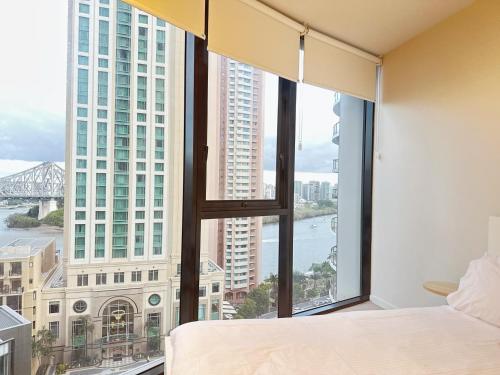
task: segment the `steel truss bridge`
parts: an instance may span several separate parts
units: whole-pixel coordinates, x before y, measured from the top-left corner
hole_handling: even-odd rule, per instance
[[[51,199],[62,198],[64,195],[64,170],[56,164],[52,162],[45,162],[37,166],[21,172],[8,176],[0,178],[0,198],[16,198]]]

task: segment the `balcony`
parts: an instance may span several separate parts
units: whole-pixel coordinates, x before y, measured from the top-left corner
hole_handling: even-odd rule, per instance
[[[333,159],[332,162],[332,171],[333,173],[337,173],[338,175],[339,171],[339,160],[337,159]]]
[[[338,116],[340,116],[340,110],[341,94],[337,92],[336,92],[334,97],[333,112]]]
[[[8,285],[3,285],[5,286],[0,287],[0,294],[3,295],[21,295],[23,292],[23,287],[17,286],[12,287]]]
[[[339,121],[333,125],[332,143],[339,145],[340,131],[340,121]]]

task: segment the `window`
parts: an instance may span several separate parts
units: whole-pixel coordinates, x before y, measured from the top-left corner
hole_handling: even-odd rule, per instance
[[[158,270],[149,270],[148,273],[148,280],[151,281],[158,281]]]
[[[124,283],[124,272],[115,272],[114,275],[114,283]]]
[[[78,313],[82,313],[86,311],[87,307],[87,303],[85,301],[81,300],[78,301],[77,301],[73,304],[73,308],[74,312]]]
[[[361,225],[362,170],[364,129],[364,101],[356,98],[308,85],[302,85],[298,93],[298,102],[302,111],[302,122],[297,125],[300,129],[297,133],[295,157],[294,207],[294,284],[293,292],[294,313],[358,296],[362,293],[360,289]],[[316,157],[321,150],[321,155],[331,155],[330,160]],[[342,169],[343,162],[348,167]]]
[[[225,317],[234,319],[249,318],[267,318],[276,317],[278,288],[278,216],[268,217],[249,217],[207,220],[202,220],[202,239],[201,248],[214,250],[203,256],[201,261],[206,264],[207,278],[212,283],[200,280],[199,297],[204,299],[207,295],[207,289],[211,286],[212,293],[219,293],[219,285],[224,285],[223,296],[228,312]],[[206,306],[198,312],[203,313],[206,320],[207,316]],[[198,319],[202,320],[199,314]]]
[[[88,274],[80,274],[82,275],[77,275],[77,286],[88,286]]]
[[[132,276],[131,278],[132,282],[141,282],[142,278],[142,271],[132,271]]]
[[[209,150],[221,150],[217,153],[209,151],[207,165],[207,186],[214,184],[219,187],[215,189],[207,189],[206,198],[212,200],[238,200],[275,199],[275,193],[272,188],[276,185],[276,162],[278,77],[234,60],[210,53],[209,64],[217,67],[218,76],[214,81],[219,85],[209,85],[209,103],[217,103],[217,110],[209,110],[208,125],[208,134],[221,134],[217,138],[209,136],[208,143]]]
[[[106,285],[107,281],[107,277],[106,273],[97,273],[96,276],[96,285]]]
[[[199,297],[206,297],[206,286],[200,286],[199,291]]]
[[[217,283],[213,283],[212,286],[212,293],[219,293],[220,291],[220,285],[217,281]]]
[[[55,339],[59,338],[59,321],[52,321],[50,322],[49,323],[49,330]]]
[[[85,216],[85,211],[76,211],[75,214],[75,220],[85,220],[86,214]]]
[[[58,314],[60,311],[60,302],[58,301],[50,301],[49,304],[49,314]]]

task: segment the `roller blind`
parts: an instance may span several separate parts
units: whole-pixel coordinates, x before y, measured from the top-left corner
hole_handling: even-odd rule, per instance
[[[205,0],[123,0],[127,3],[141,10],[166,21],[171,24],[205,39],[204,31],[205,21]]]
[[[371,55],[367,54],[317,33],[311,30],[304,38],[304,68],[303,78],[304,82],[340,92],[371,101],[375,101],[376,95],[376,70],[379,59]]]
[[[299,78],[300,29],[290,22],[283,16],[278,13],[272,14],[273,10],[254,0],[210,0],[209,4],[208,45],[209,50],[295,81]]]

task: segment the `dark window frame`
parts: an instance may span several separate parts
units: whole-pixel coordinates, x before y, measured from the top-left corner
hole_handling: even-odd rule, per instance
[[[360,296],[293,314],[293,244],[294,182],[296,102],[297,83],[279,77],[276,172],[276,196],[274,200],[209,200],[206,196],[206,165],[209,150],[207,144],[208,78],[208,56],[207,41],[186,32],[185,46],[184,139],[184,164],[182,238],[180,294],[180,324],[198,320],[200,257],[200,236],[202,220],[240,217],[279,216],[278,303],[278,318],[328,313],[369,300],[371,269],[371,244],[373,153],[374,104],[364,100],[362,185],[361,208],[361,229]]]

